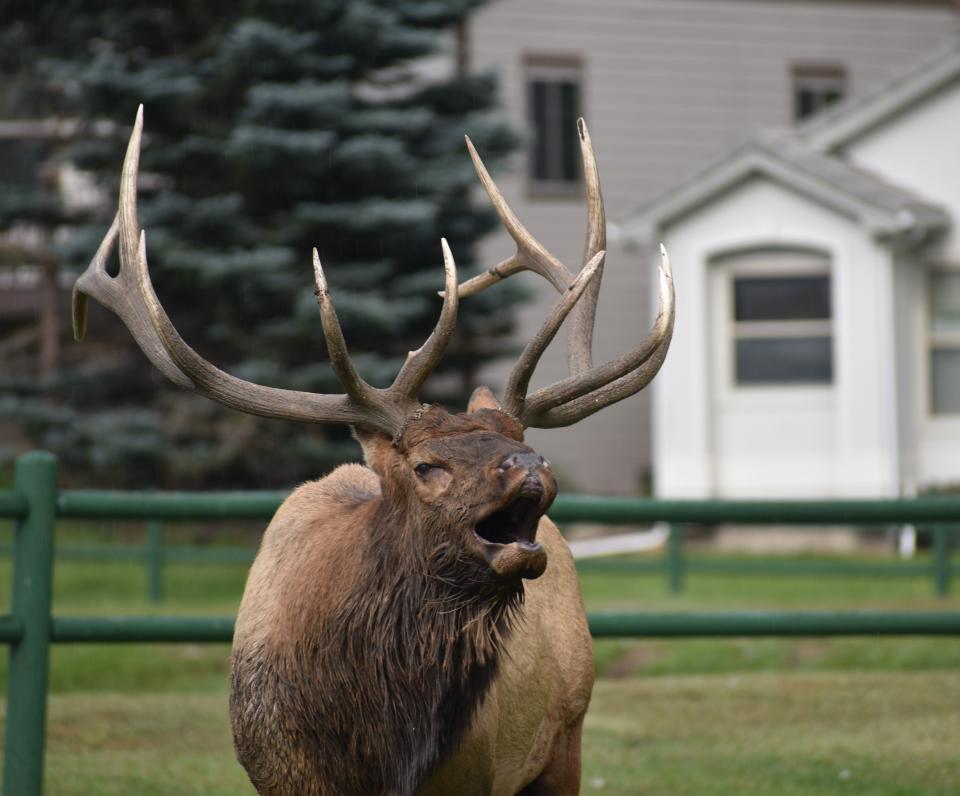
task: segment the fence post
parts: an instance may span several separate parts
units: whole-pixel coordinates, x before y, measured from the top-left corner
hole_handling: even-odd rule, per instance
[[[673,594],[678,594],[683,591],[684,583],[684,567],[683,535],[681,526],[677,524],[670,524],[669,529],[667,555],[667,561],[668,589]]]
[[[152,603],[160,603],[163,597],[163,563],[162,536],[163,526],[159,520],[151,519],[146,522],[147,542],[147,564],[148,598]]]
[[[17,525],[14,542],[12,598],[12,615],[22,623],[24,634],[21,640],[11,645],[8,679],[4,777],[3,793],[20,796],[40,796],[42,789],[47,691],[51,626],[52,570],[53,561],[57,466],[56,458],[51,453],[36,451],[22,455],[16,462],[15,487],[28,501],[28,514]]]
[[[937,525],[932,528],[933,565],[935,592],[937,596],[944,597],[948,595],[950,590],[951,570],[950,549],[948,529],[942,525]]]

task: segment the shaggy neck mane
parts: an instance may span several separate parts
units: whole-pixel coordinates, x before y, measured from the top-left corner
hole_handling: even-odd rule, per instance
[[[453,541],[422,551],[414,540],[430,537],[403,526],[403,510],[389,500],[381,500],[354,588],[330,614],[320,633],[307,635],[295,655],[319,676],[302,701],[317,712],[306,726],[315,727],[320,781],[335,783],[350,771],[364,781],[340,782],[344,793],[413,795],[446,756],[457,748],[496,674],[501,650],[523,598],[522,583],[504,584]],[[350,764],[341,765],[340,754]]]

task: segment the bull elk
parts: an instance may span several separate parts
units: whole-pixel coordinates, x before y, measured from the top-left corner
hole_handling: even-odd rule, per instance
[[[442,240],[445,286],[439,320],[425,344],[409,355],[389,389],[367,385],[351,362],[316,250],[312,253],[317,296],[330,361],[345,394],[314,394],[262,386],[230,376],[201,357],[180,337],[157,298],[148,275],[145,235],[137,223],[136,188],[142,124],[140,107],[123,165],[118,214],[74,292],[74,332],[83,338],[88,295],[118,314],[154,365],[176,383],[242,412],[306,422],[350,424],[363,449],[366,465],[348,464],[295,490],[279,509],[265,533],[239,608],[232,654],[230,714],[237,756],[260,794],[310,796],[392,794],[573,794],[579,791],[581,729],[593,682],[592,647],[571,553],[546,513],[557,492],[548,462],[523,443],[525,428],[567,426],[643,388],[656,375],[669,347],[674,315],[672,278],[664,249],[659,282],[660,306],[653,328],[636,350],[600,366],[592,363],[591,341],[605,250],[605,219],[594,154],[585,123],[578,121],[589,209],[584,265],[576,276],[532,237],[507,205],[468,138],[467,146],[481,180],[517,251],[494,268],[458,286],[453,256]],[[524,268],[540,274],[558,290],[560,298],[509,374],[502,404],[484,387],[477,388],[464,414],[421,404],[416,394],[439,360],[454,328],[459,300]],[[569,377],[531,393],[527,387],[539,357],[570,313]],[[109,276],[105,262],[119,239],[120,271]]]

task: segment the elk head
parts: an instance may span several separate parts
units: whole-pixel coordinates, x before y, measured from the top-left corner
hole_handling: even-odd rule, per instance
[[[513,255],[486,272],[458,286],[454,259],[445,240],[441,240],[445,272],[443,303],[438,322],[424,345],[409,354],[391,386],[382,389],[366,384],[352,365],[316,248],[312,257],[320,316],[332,366],[345,392],[338,395],[306,393],[254,384],[225,373],[197,354],[176,331],[153,290],[147,265],[145,232],[138,225],[136,188],[143,118],[140,106],[123,165],[118,213],[87,270],[78,278],[73,293],[74,335],[80,341],[85,331],[88,295],[118,314],[153,364],[175,383],[235,409],[262,416],[314,423],[344,423],[353,426],[368,465],[379,475],[384,505],[421,529],[459,529],[460,540],[425,536],[419,543],[429,546],[456,542],[469,556],[488,567],[492,577],[515,580],[540,576],[547,562],[536,537],[537,523],[556,495],[556,484],[546,461],[523,443],[524,428],[567,426],[642,389],[657,372],[669,348],[674,316],[674,295],[668,259],[661,246],[659,313],[650,332],[635,350],[597,367],[592,362],[591,345],[598,293],[605,256],[605,218],[595,158],[585,122],[578,121],[588,208],[588,226],[583,268],[575,275],[541,245],[518,220],[498,190],[468,137],[467,146],[481,181],[517,249]],[[547,279],[561,295],[555,307],[521,354],[508,379],[502,405],[487,388],[479,388],[464,415],[419,403],[417,393],[439,360],[455,326],[458,301],[520,270],[532,270]],[[567,315],[572,315],[568,354],[570,377],[531,393],[527,389],[536,364]],[[120,269],[115,278],[106,271],[106,260],[119,240]]]
[[[450,414],[436,405],[414,415],[394,442],[382,434],[359,431],[369,465],[379,475],[384,506],[404,519],[403,523],[387,521],[385,525],[417,528],[411,542],[420,547],[418,560],[433,561],[442,552],[461,565],[470,558],[471,580],[511,580],[539,577],[546,565],[546,553],[536,539],[538,523],[556,496],[556,482],[545,459],[523,443],[523,426],[497,408],[491,392],[482,387],[475,394],[467,414]]]

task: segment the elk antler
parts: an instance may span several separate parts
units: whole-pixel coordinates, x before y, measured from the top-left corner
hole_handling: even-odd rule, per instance
[[[151,362],[172,381],[235,409],[262,416],[318,423],[345,423],[378,429],[395,437],[402,429],[405,419],[420,407],[416,393],[440,359],[455,326],[458,303],[456,266],[446,240],[441,240],[445,273],[444,303],[435,329],[421,348],[410,353],[392,385],[386,389],[374,388],[361,378],[351,363],[316,250],[313,254],[316,289],[323,329],[333,368],[345,391],[345,395],[319,394],[269,387],[245,381],[222,371],[196,353],[178,334],[156,296],[148,271],[145,234],[137,221],[136,188],[144,109],[140,106],[127,150],[122,173],[118,213],[88,268],[78,279],[73,290],[73,318],[75,339],[81,340],[85,334],[87,296],[95,299],[120,317]],[[120,272],[113,278],[106,272],[106,262],[119,238]]]
[[[635,393],[648,384],[662,364],[671,340],[675,311],[672,275],[666,249],[661,245],[658,315],[651,330],[638,347],[626,354],[601,366],[592,364],[592,338],[606,246],[606,223],[597,167],[590,137],[584,119],[578,119],[578,127],[584,171],[588,218],[583,267],[576,279],[561,262],[542,246],[521,223],[508,205],[487,171],[469,138],[466,143],[480,180],[504,226],[516,244],[518,251],[492,268],[458,286],[460,298],[469,296],[519,271],[530,270],[544,277],[563,295],[551,315],[520,357],[509,377],[503,406],[526,426],[544,428],[570,425],[611,404]],[[568,351],[569,377],[527,396],[529,381],[537,361],[567,313],[572,313]],[[576,303],[582,293],[583,303]]]

